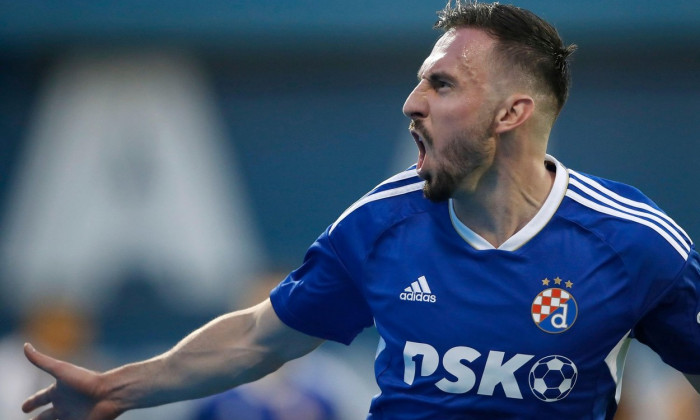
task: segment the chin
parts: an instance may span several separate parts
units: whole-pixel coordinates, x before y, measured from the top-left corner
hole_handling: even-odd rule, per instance
[[[445,186],[431,184],[427,179],[423,189],[423,196],[433,202],[438,203],[446,201],[451,198],[454,189],[443,187]]]

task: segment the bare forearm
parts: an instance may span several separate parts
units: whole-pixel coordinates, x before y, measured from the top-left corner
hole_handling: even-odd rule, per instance
[[[288,351],[284,345],[283,333],[289,333],[286,328],[280,333],[276,325],[270,326],[269,314],[262,315],[258,307],[221,316],[192,333],[166,353],[146,361],[127,365],[105,373],[103,381],[111,387],[108,392],[124,410],[158,405],[210,395],[258,379],[275,370],[286,361],[305,353],[319,345],[321,340],[302,338],[303,345],[296,350]]]

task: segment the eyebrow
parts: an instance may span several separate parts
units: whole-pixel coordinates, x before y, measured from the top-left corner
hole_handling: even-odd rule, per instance
[[[456,83],[456,78],[449,74],[445,72],[441,71],[437,71],[430,74],[427,78],[432,84],[439,81],[446,81],[450,83]],[[419,81],[423,79],[423,73],[421,72],[422,68],[418,71],[417,77]]]
[[[421,65],[417,72],[416,76],[419,81],[422,79],[422,75],[424,72],[424,65]]]

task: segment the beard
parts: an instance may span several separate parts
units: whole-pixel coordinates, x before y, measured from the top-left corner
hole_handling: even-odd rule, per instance
[[[489,120],[489,124],[483,124],[475,129],[465,130],[449,139],[441,154],[443,156],[436,168],[430,172],[426,171],[420,175],[425,181],[423,193],[426,198],[434,202],[442,202],[451,198],[462,182],[476,169],[481,167],[491,158],[493,146],[488,142],[493,136],[493,128]],[[413,126],[421,132],[426,143],[431,146],[434,144],[431,134],[425,130],[420,121],[416,121]]]

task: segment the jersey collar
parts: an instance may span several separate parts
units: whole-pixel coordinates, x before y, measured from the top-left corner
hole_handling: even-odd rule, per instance
[[[474,248],[478,250],[483,250],[496,249],[508,251],[515,251],[539,233],[551,219],[558,208],[565,195],[568,184],[568,174],[565,167],[552,156],[546,155],[545,161],[554,165],[556,172],[554,183],[550,192],[542,207],[532,219],[522,228],[497,248],[492,245],[461,222],[456,216],[452,199],[449,200],[449,212],[452,225],[462,238]]]

